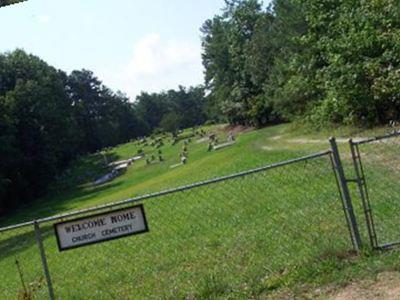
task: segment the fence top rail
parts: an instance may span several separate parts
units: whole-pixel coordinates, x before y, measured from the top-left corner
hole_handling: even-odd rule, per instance
[[[367,143],[370,143],[381,140],[391,138],[400,136],[400,130],[396,131],[394,131],[391,133],[385,135],[373,137],[371,138],[367,138],[362,140],[356,141],[352,141],[354,140],[350,139],[350,143],[354,144],[355,145],[359,145]]]
[[[228,175],[194,183],[153,193],[146,194],[132,198],[129,198],[121,201],[113,202],[88,208],[65,213],[26,222],[0,228],[0,233],[20,228],[34,225],[35,223],[39,224],[58,220],[97,211],[109,209],[120,206],[166,195],[178,192],[182,192],[188,190],[198,187],[204,186],[232,179],[245,176],[288,165],[328,155],[332,153],[331,149],[324,151],[312,154],[276,163],[271,164],[256,168]]]

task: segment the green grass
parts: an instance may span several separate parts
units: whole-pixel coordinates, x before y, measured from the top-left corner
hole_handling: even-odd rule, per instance
[[[125,175],[107,184],[95,188],[89,183],[77,184],[82,176],[87,173],[93,173],[91,179],[95,178],[104,172],[99,166],[104,160],[101,154],[92,155],[78,160],[67,173],[68,178],[62,183],[56,183],[53,189],[54,194],[29,207],[23,207],[20,211],[4,220],[2,224],[14,223],[50,215],[55,213],[82,208],[127,198],[146,193],[223,175],[250,168],[295,157],[315,151],[329,148],[328,141],[318,144],[308,145],[288,142],[286,138],[277,140],[270,139],[283,134],[288,137],[292,137],[291,128],[286,125],[281,125],[270,128],[249,132],[239,136],[237,145],[214,152],[207,153],[207,142],[197,144],[194,138],[189,147],[189,162],[186,166],[173,169],[169,166],[179,162],[179,153],[182,147],[182,141],[173,147],[169,141],[162,149],[165,162],[148,166],[141,160],[132,166]],[[152,146],[142,147],[138,146],[133,143],[129,143],[112,149],[109,153],[113,160],[124,159],[134,156],[140,147],[150,155],[157,152]],[[226,133],[220,133],[220,141],[226,138]],[[67,191],[63,190],[64,186],[73,187]],[[273,147],[271,149],[262,147]]]
[[[150,229],[149,233],[64,252],[58,252],[51,224],[44,224],[42,228],[45,246],[56,294],[61,299],[237,299],[264,298],[285,287],[300,293],[302,289],[333,284],[340,285],[356,278],[363,278],[373,272],[400,268],[398,251],[379,254],[366,250],[359,258],[353,255],[328,156],[316,159],[188,191],[151,199],[144,202]],[[53,185],[52,194],[35,204],[25,208],[2,220],[2,225],[19,222],[63,212],[121,200],[139,195],[289,159],[330,148],[326,137],[335,133],[360,136],[380,133],[385,129],[363,132],[343,128],[330,132],[311,133],[288,124],[239,134],[236,145],[214,152],[207,152],[207,143],[197,143],[195,137],[189,145],[189,159],[187,165],[172,169],[170,165],[180,162],[178,155],[183,143],[172,146],[167,141],[162,149],[165,162],[148,165],[143,160],[133,164],[124,175],[103,186],[93,187],[89,181],[106,171],[101,168],[103,156],[98,154],[80,159],[68,171],[65,176]],[[46,290],[40,264],[39,254],[31,227],[0,234],[0,298],[15,298],[24,292],[15,262],[19,262],[27,288],[38,298],[46,298]],[[112,149],[109,153],[115,160],[134,156],[140,146],[129,143]],[[353,175],[348,155],[343,155],[349,177]],[[221,142],[227,135],[219,126],[206,129],[218,131]],[[384,166],[377,163],[372,167],[378,175]],[[343,153],[348,153],[347,145],[341,141],[340,146]],[[143,149],[149,155],[155,150],[149,145]],[[377,175],[371,175],[370,181],[378,180]],[[357,213],[361,219],[360,207],[356,204]],[[353,187],[354,198],[358,195]],[[384,209],[378,209],[382,215]]]

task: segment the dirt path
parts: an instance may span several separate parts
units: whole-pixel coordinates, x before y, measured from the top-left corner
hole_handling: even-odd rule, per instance
[[[300,138],[295,138],[297,139],[293,139],[287,140],[291,143],[302,144],[328,144],[330,140],[326,139],[318,139]],[[350,138],[336,138],[336,141],[339,143],[348,143],[349,139]],[[352,141],[359,141],[364,139],[365,138],[357,137],[352,139],[354,140]]]
[[[400,300],[400,272],[384,272],[377,275],[375,279],[364,280],[350,283],[343,287],[335,287],[331,286],[314,289],[306,288],[308,287],[300,288],[295,290],[285,289],[278,290],[274,293],[259,298],[263,300],[287,300],[291,299],[306,300],[316,299],[323,300]]]
[[[397,272],[385,272],[378,275],[376,280],[366,280],[361,282],[355,283],[350,284],[340,291],[328,297],[327,299],[334,300],[395,300],[400,299],[400,274]]]

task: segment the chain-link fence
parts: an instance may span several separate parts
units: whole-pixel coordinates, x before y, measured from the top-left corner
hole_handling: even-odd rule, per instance
[[[30,299],[33,294],[39,296],[48,297],[40,256],[36,241],[35,232],[32,226],[20,228],[13,230],[0,233],[0,288],[0,299]]]
[[[192,299],[215,298],[227,296],[246,299],[254,296],[252,292],[265,290],[276,284],[276,279],[303,272],[322,260],[345,255],[353,251],[352,240],[349,236],[349,217],[345,217],[349,209],[343,199],[343,190],[337,188],[340,180],[331,150],[321,153],[183,187],[124,201],[83,212],[40,220],[36,227],[36,237],[33,224],[20,228],[0,232],[0,299],[11,299],[29,295],[25,299],[49,298],[47,278],[56,299]],[[71,220],[77,215],[88,216],[94,211],[98,213],[140,204],[144,205],[149,228],[149,233],[137,235],[66,251],[59,252],[53,228],[54,222]],[[45,256],[42,262],[39,247],[42,242]],[[46,265],[43,272],[42,263]]]
[[[370,239],[371,246],[374,248],[387,248],[400,243],[400,218],[399,220],[400,209],[400,132],[394,132],[394,133],[383,136],[357,141],[350,141],[350,145],[356,176],[356,180],[361,198],[366,222]]]

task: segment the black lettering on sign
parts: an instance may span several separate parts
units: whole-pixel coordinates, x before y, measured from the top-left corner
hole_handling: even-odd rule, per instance
[[[77,236],[72,238],[72,242],[74,243],[78,243],[84,241],[94,239],[92,238],[96,237],[96,235],[95,233],[91,233],[89,234],[85,234],[81,236]]]
[[[80,223],[71,225],[72,226],[65,226],[65,229],[66,233],[77,232],[84,230],[105,226],[106,224],[105,218],[98,218],[100,219],[93,220],[89,220],[85,222]]]
[[[136,218],[134,212],[129,212],[121,214],[115,216],[111,216],[111,221],[113,224],[116,223],[131,220]]]

